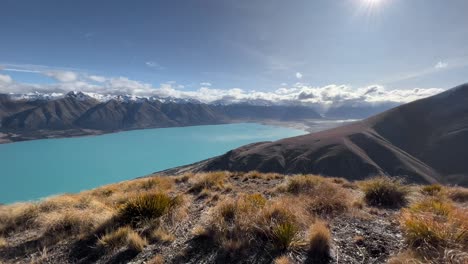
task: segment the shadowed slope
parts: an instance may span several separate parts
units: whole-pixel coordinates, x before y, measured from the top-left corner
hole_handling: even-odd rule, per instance
[[[468,165],[464,159],[468,154],[468,85],[466,84],[440,94],[395,108],[360,122],[322,132],[270,142],[259,143],[246,146],[233,150],[223,155],[192,166],[192,170],[201,171],[223,170],[238,171],[258,170],[264,172],[297,173],[316,173],[353,179],[365,178],[371,175],[380,174],[403,176],[414,182],[439,182],[467,185]]]

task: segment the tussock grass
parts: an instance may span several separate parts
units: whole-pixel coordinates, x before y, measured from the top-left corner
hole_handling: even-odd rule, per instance
[[[398,178],[392,178],[384,176],[380,176],[364,181],[360,183],[362,189],[364,193],[364,199],[368,205],[373,206],[379,207],[396,208],[403,206],[407,203],[407,196],[410,190],[404,184],[402,180]]]
[[[310,228],[308,234],[308,252],[312,259],[318,259],[322,260],[330,258],[331,242],[331,235],[330,231],[325,222],[318,220]]]
[[[276,258],[275,258],[273,262],[275,264],[290,264],[294,263],[288,258],[290,257],[285,256],[281,256]]]
[[[306,222],[310,221],[310,216],[296,203],[292,203],[292,198],[286,197],[268,201],[260,194],[253,194],[247,195],[240,195],[238,199],[227,199],[220,202],[212,211],[210,220],[208,224],[201,234],[206,235],[211,235],[214,240],[218,242],[223,250],[228,251],[239,250],[246,247],[253,247],[263,244],[267,244],[276,250],[283,251],[295,245],[298,239],[298,235],[306,226]]]
[[[291,176],[287,178],[285,183],[276,188],[278,192],[296,196],[300,200],[305,202],[305,206],[311,213],[321,215],[328,215],[346,212],[351,206],[351,196],[349,195],[349,191],[338,184],[332,183],[337,179],[326,179],[322,177],[313,175],[301,175],[297,176]]]
[[[278,191],[293,194],[309,193],[316,189],[324,182],[324,178],[318,176],[312,175],[300,175],[296,176],[292,176],[287,178],[286,182],[282,185],[278,187]]]
[[[147,264],[164,264],[164,260],[163,256],[158,254],[159,255],[154,256],[152,259],[147,262]]]
[[[439,184],[430,184],[432,185],[427,185],[422,187],[421,189],[421,193],[427,195],[434,196],[440,194],[443,189],[443,187]]]
[[[468,250],[468,210],[465,208],[458,208],[450,201],[440,197],[438,198],[426,199],[415,203],[408,208],[403,210],[401,214],[400,221],[404,235],[406,241],[412,250],[418,255],[438,263],[443,263],[442,259],[447,260],[447,251],[464,251]]]
[[[175,236],[165,229],[160,227],[159,227],[155,229],[150,233],[150,238],[153,242],[154,241],[162,243],[170,243],[174,241],[176,239]]]
[[[224,187],[226,179],[229,173],[225,172],[213,172],[211,173],[199,174],[191,178],[191,187],[190,191],[197,193],[205,189],[212,190],[222,189]]]
[[[129,226],[125,226],[106,234],[98,239],[97,245],[103,248],[110,250],[115,250],[123,247],[127,247],[132,250],[140,253],[147,244],[147,240],[143,238],[130,227]]]
[[[161,193],[149,193],[140,195],[132,199],[123,205],[120,209],[119,214],[124,222],[130,223],[134,223],[139,222],[144,220],[148,220],[160,217],[168,213],[176,207],[180,205],[182,201],[180,196],[171,197],[165,193],[159,192]]]
[[[442,198],[432,198],[428,199],[425,199],[415,203],[411,205],[409,209],[413,212],[418,213],[430,213],[441,216],[447,217],[455,210],[455,206],[450,202]]]
[[[0,248],[6,247],[8,245],[7,240],[3,237],[0,236]]]
[[[17,203],[10,206],[4,206],[0,212],[0,234],[6,234],[12,232],[26,229],[31,227],[34,225],[34,221],[40,213],[36,204],[21,203]]]
[[[457,187],[453,187],[447,190],[447,196],[451,199],[456,202],[462,202],[460,203],[468,202],[468,189],[466,188]]]

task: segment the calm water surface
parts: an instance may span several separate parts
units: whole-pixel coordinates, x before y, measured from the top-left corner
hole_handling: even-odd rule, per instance
[[[256,124],[228,124],[226,125],[200,126],[139,130],[97,136],[57,139],[38,140],[0,145],[0,203],[9,203],[36,199],[60,193],[75,192],[96,187],[101,185],[130,179],[157,171],[194,162],[225,153],[231,149],[248,143],[274,140],[287,137],[305,134],[302,130]]]

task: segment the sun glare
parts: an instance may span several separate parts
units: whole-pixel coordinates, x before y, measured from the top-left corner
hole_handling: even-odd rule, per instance
[[[379,16],[383,9],[387,1],[385,0],[358,0],[359,4],[358,3],[359,7],[358,14],[363,14],[369,18],[370,19],[374,19]]]

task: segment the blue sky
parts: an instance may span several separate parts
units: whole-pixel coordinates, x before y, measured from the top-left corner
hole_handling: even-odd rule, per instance
[[[194,91],[205,86],[222,90],[238,88],[248,91],[270,92],[282,87],[291,87],[299,82],[310,87],[323,87],[329,85],[345,85],[356,89],[374,84],[384,86],[386,90],[424,88],[449,88],[467,81],[468,65],[468,0],[296,0],[292,1],[268,0],[229,1],[225,0],[113,1],[65,0],[3,0],[0,9],[0,64],[3,69],[0,74],[11,77],[12,82],[40,84],[58,82],[49,72],[69,71],[81,74],[124,78],[157,87],[170,83],[175,90]]]

